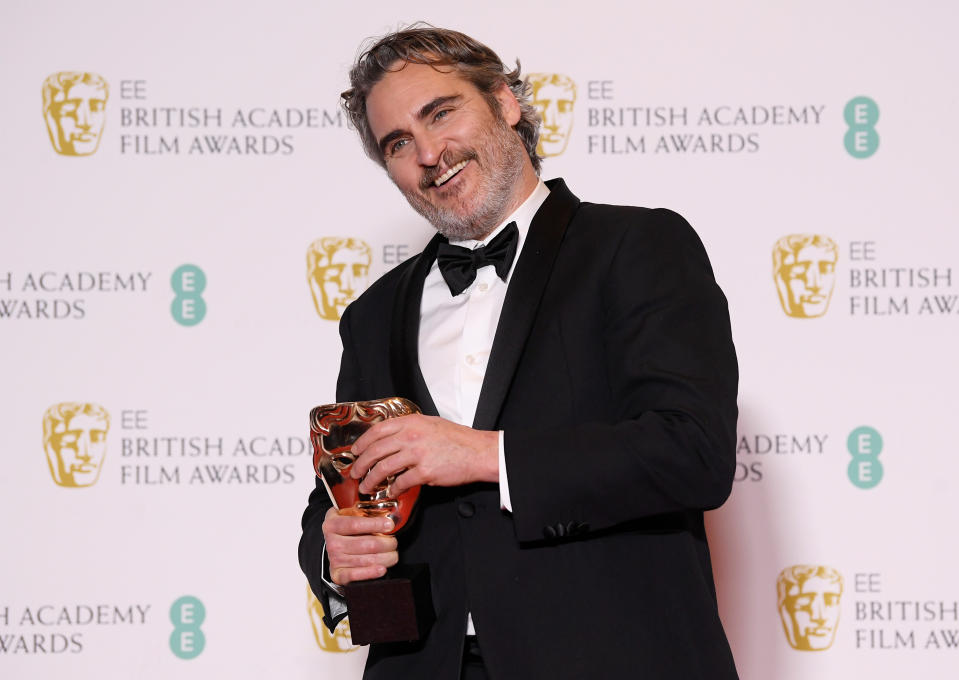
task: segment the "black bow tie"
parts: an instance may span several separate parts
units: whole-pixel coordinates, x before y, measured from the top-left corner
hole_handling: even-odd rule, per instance
[[[453,296],[460,295],[475,279],[477,270],[484,266],[493,265],[498,276],[505,281],[516,252],[518,243],[518,230],[515,222],[511,222],[487,245],[472,250],[461,246],[455,246],[443,241],[438,245],[437,262],[441,273]]]

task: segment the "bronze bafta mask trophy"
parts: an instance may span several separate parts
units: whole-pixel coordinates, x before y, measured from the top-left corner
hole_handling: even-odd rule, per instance
[[[395,397],[372,401],[339,403],[315,407],[310,413],[311,439],[314,451],[313,464],[317,475],[322,480],[335,507],[341,512],[372,517],[389,516],[394,522],[393,534],[403,528],[410,519],[420,492],[418,485],[394,497],[390,487],[394,478],[390,476],[370,494],[361,494],[358,489],[360,481],[350,477],[350,469],[355,459],[351,449],[354,442],[375,423],[391,418],[421,412],[415,404],[405,399]],[[418,640],[426,634],[434,618],[427,565],[406,565],[390,569],[385,577],[376,580],[355,582],[343,587],[348,609],[353,644],[362,644]]]

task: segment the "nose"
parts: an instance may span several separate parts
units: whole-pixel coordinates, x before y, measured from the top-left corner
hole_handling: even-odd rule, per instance
[[[822,598],[816,597],[811,604],[811,608],[810,615],[812,620],[818,624],[825,622],[824,609]]]
[[[821,286],[821,276],[818,263],[813,262],[809,267],[807,271],[806,282],[808,288],[818,290]]]
[[[417,158],[418,163],[424,167],[430,167],[438,165],[446,146],[445,142],[439,137],[428,132],[424,131],[416,140]]]
[[[82,100],[77,109],[76,116],[77,114],[77,123],[79,127],[86,128],[90,128],[90,123],[91,113],[89,103],[87,100]]]
[[[83,461],[90,461],[92,457],[90,450],[90,439],[88,433],[84,432],[77,440],[76,450],[77,452],[77,458]]]
[[[558,116],[558,107],[557,100],[549,100],[543,111],[543,126],[553,130],[559,129]]]
[[[352,296],[355,283],[355,278],[351,266],[345,266],[340,278],[340,288],[342,293],[347,296]]]

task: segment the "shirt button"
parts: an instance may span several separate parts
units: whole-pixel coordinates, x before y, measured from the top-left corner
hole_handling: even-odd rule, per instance
[[[489,287],[487,283],[483,282],[484,283],[480,283],[477,287],[479,292],[485,292],[487,291]]]
[[[472,365],[476,364],[477,360],[475,356],[473,355],[467,355],[466,360],[467,364],[472,366]]]

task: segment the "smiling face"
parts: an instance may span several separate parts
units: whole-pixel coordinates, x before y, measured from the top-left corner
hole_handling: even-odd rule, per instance
[[[525,200],[536,184],[537,178],[522,142],[512,127],[520,118],[519,104],[505,83],[493,94],[500,110],[494,111],[477,88],[452,69],[413,63],[398,63],[372,89],[367,100],[367,114],[370,127],[384,155],[387,172],[413,208],[451,240],[482,239]]]

